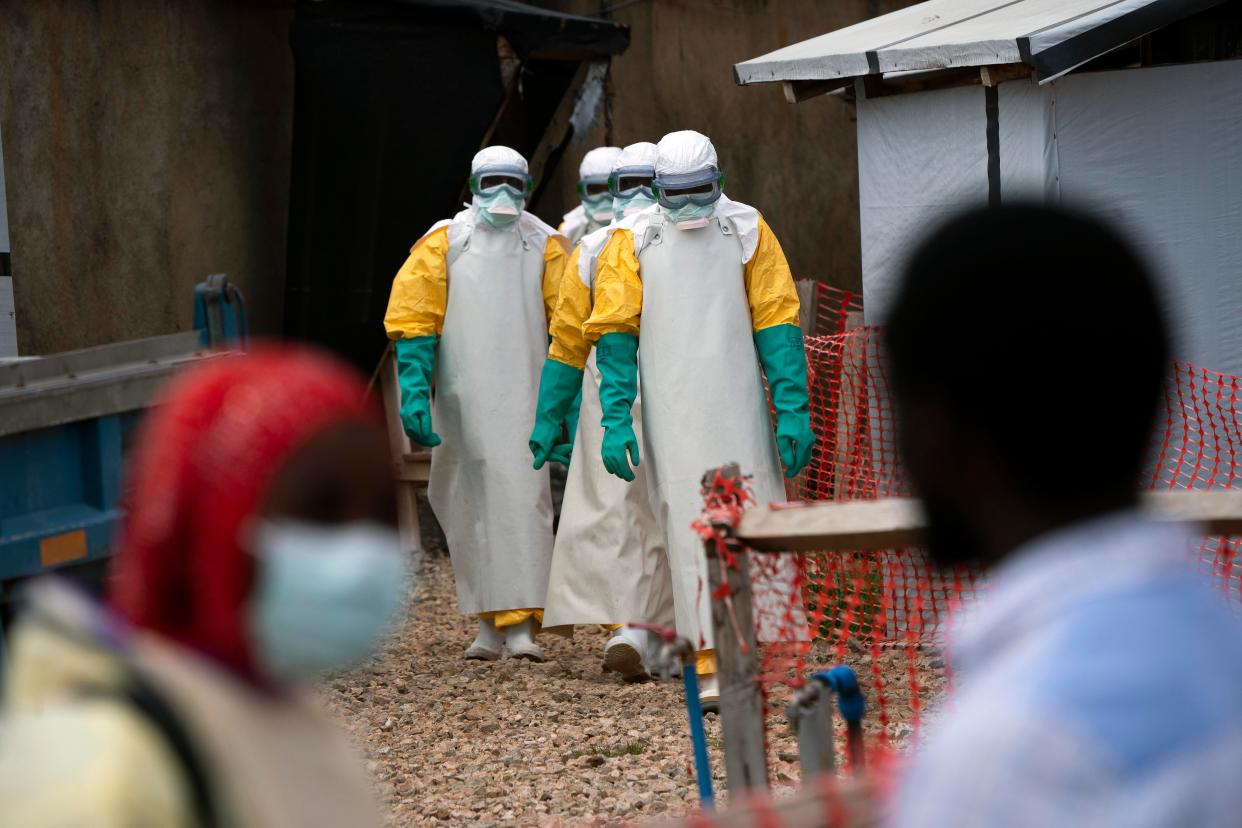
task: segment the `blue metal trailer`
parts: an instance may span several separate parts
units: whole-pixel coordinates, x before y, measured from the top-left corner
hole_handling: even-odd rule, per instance
[[[135,427],[165,381],[178,369],[200,360],[227,357],[228,351],[210,348],[229,345],[244,339],[244,314],[241,298],[224,277],[213,277],[196,291],[196,330],[35,358],[0,362],[0,605],[6,604],[13,585],[31,576],[96,563],[108,555],[118,519],[123,463]],[[4,664],[4,627],[0,615],[0,672]]]

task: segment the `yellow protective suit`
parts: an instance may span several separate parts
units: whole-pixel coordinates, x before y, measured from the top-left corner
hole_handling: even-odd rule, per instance
[[[709,468],[729,462],[741,462],[760,503],[784,500],[784,484],[752,332],[778,325],[799,325],[799,301],[791,272],[776,237],[756,210],[722,196],[707,227],[682,230],[665,221],[661,211],[644,213],[621,222],[598,257],[593,313],[583,326],[585,341],[594,342],[604,333],[619,332],[637,336],[644,448],[641,465],[647,467],[653,507],[662,522],[673,578],[678,632],[708,651],[713,646],[703,544],[690,525],[701,513],[700,477]],[[761,640],[781,640],[786,620],[801,615],[801,602],[793,587],[795,570],[782,563],[774,573],[754,568],[756,613]],[[703,655],[700,670],[709,670],[710,659]]]
[[[550,327],[549,358],[584,370],[581,388],[581,408],[550,573],[545,623],[550,627],[590,624],[652,623],[667,627],[673,624],[672,584],[660,524],[652,511],[644,466],[637,468],[635,481],[628,483],[609,474],[599,460],[603,434],[600,427],[599,374],[591,352],[593,346],[583,336],[582,325],[591,314],[595,259],[609,236],[607,227],[587,235],[574,250],[562,280]],[[641,399],[636,399],[632,409],[636,433],[641,441]]]
[[[308,696],[264,692],[164,638],[140,631],[117,641],[100,610],[81,595],[58,584],[44,583],[32,590],[31,609],[14,628],[0,727],[0,825],[29,827],[72,826],[191,828],[201,823],[184,761],[178,758],[167,733],[125,695],[137,675],[174,714],[200,767],[210,801],[220,826],[377,826],[382,823],[362,764],[345,737]]]
[[[639,335],[643,293],[638,257],[635,252],[634,231],[623,227],[615,233],[600,255],[602,264],[596,279],[595,296],[590,317],[582,326],[582,344],[588,351],[603,333],[618,332]],[[778,240],[762,216],[758,215],[755,251],[743,269],[744,286],[750,310],[753,332],[783,324],[800,325],[799,315],[800,303],[790,268]],[[566,353],[564,358],[552,356],[571,365],[571,355]]]
[[[391,340],[441,334],[448,301],[448,256],[450,247],[449,234],[450,222],[440,222],[411,248],[410,254],[395,278],[384,322],[386,333]],[[568,241],[559,234],[547,235],[543,248],[545,266],[542,282],[542,294],[547,317],[551,319],[561,279],[569,253]]]
[[[436,366],[433,424],[445,442],[433,450],[429,498],[448,538],[461,612],[493,619],[498,629],[542,618],[553,539],[548,470],[532,471],[525,443],[530,431],[548,327],[568,253],[567,241],[527,211],[511,229],[491,229],[468,208],[451,220],[439,223],[417,242],[395,278],[385,319],[386,334],[394,339],[441,335]]]

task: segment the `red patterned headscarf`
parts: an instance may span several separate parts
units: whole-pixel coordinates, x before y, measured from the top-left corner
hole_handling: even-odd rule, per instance
[[[268,346],[242,356],[221,356],[172,380],[143,426],[131,460],[125,500],[127,508],[116,547],[110,587],[110,604],[133,624],[157,632],[197,650],[246,677],[254,677],[244,610],[252,585],[252,563],[242,548],[242,540],[278,470],[300,446],[329,426],[346,421],[377,421],[377,411],[364,401],[365,387],[350,369],[325,356],[299,348]]]

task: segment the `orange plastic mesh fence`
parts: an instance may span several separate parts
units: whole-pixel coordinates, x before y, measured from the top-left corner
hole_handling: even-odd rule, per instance
[[[752,552],[751,574],[758,594],[763,582],[788,584],[791,569],[796,570],[793,586],[803,597],[804,613],[755,596],[758,628],[778,623],[783,630],[777,641],[762,646],[761,680],[769,692],[778,685],[799,686],[814,670],[840,663],[852,665],[865,686],[868,704],[867,732],[873,747],[903,742],[917,727],[927,704],[940,698],[948,677],[940,653],[951,609],[985,585],[979,574],[965,570],[946,574],[928,569],[916,548],[799,553],[795,568],[788,565],[788,556]],[[855,295],[819,284],[805,339],[812,425],[819,441],[808,469],[787,487],[791,501],[851,501],[912,494],[897,458],[893,410],[876,330],[863,325],[860,300]],[[1242,398],[1238,378],[1176,362],[1143,483],[1151,488],[1181,489],[1242,487]],[[1205,538],[1200,557],[1233,595],[1242,600],[1242,564],[1237,559],[1240,538]],[[782,695],[766,692],[773,715],[783,703]],[[763,612],[779,612],[780,618],[763,619]]]

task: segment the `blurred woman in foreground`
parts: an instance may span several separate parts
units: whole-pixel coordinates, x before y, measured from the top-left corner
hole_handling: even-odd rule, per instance
[[[317,676],[367,657],[399,613],[407,590],[407,558],[398,541],[386,442],[376,412],[363,403],[364,387],[346,368],[304,350],[278,349],[215,360],[176,379],[149,417],[132,460],[125,518],[111,571],[109,606],[101,607],[62,584],[48,582],[32,588],[28,610],[13,637],[0,734],[0,825],[208,826],[356,826],[379,823],[366,776],[343,737],[299,688]]]

